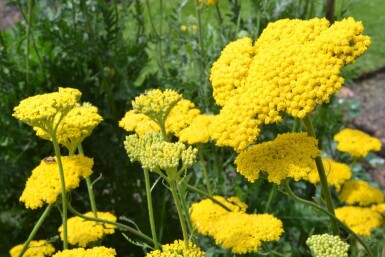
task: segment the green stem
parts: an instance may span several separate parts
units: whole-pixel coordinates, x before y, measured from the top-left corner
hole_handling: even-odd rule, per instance
[[[144,169],[145,181],[146,193],[147,199],[148,211],[150,223],[151,231],[155,249],[159,249],[160,247],[159,243],[158,243],[155,225],[153,209],[153,205],[151,193],[151,189],[149,175],[149,171],[146,169]]]
[[[212,201],[219,205],[226,210],[230,212],[233,211],[230,209],[222,203],[207,193],[191,185],[187,185],[187,189],[189,189],[191,191],[195,192],[208,198]]]
[[[219,3],[218,1],[215,5],[216,9],[216,12],[218,16],[219,26],[222,26],[223,21],[221,13],[219,7]]]
[[[271,205],[271,203],[275,196],[277,191],[277,185],[275,184],[273,184],[273,186],[271,190],[270,189],[269,197],[267,203],[265,207],[265,211],[263,212],[267,213]]]
[[[205,56],[203,37],[202,25],[200,9],[198,2],[198,0],[195,0],[195,7],[198,25],[198,37],[200,49],[201,54],[202,58],[203,60]]]
[[[179,199],[175,183],[177,182],[173,181],[170,181],[170,186],[169,188],[172,194],[177,210],[181,226],[182,230],[185,247],[185,249],[188,249],[189,247],[189,240],[187,228],[186,223],[181,207],[181,203]]]
[[[330,218],[341,225],[342,228],[348,232],[363,246],[370,257],[374,257],[372,252],[371,252],[370,248],[364,241],[364,240],[353,231],[344,223],[336,217],[334,213],[332,213],[320,206],[310,201],[301,198],[294,194],[289,185],[289,181],[285,180],[282,185],[286,191],[287,195],[295,201],[299,202],[312,207],[325,214]]]
[[[203,152],[202,145],[199,145],[198,150],[198,152],[203,173],[206,184],[207,190],[210,196],[214,195],[213,194],[212,191],[208,174],[205,163]]]
[[[67,196],[66,192],[65,179],[62,161],[61,162],[61,157],[58,140],[57,140],[55,131],[52,129],[50,129],[50,132],[58,165],[59,170],[61,187],[62,205],[62,213],[63,233],[63,250],[67,249],[68,248],[68,244],[67,239],[68,238],[67,233]]]
[[[327,179],[322,161],[321,156],[317,156],[315,159],[316,164],[318,173],[319,174],[322,191],[328,211],[334,215],[335,214],[333,205],[331,195],[328,184]],[[308,135],[317,139],[314,130],[312,123],[308,115],[303,119],[303,121],[305,126],[307,130]],[[333,234],[335,235],[339,235],[338,226],[337,222],[333,219],[331,219],[330,222]]]
[[[119,228],[120,229],[125,230],[142,239],[148,243],[153,244],[154,244],[153,240],[149,237],[141,232],[133,228],[123,224],[116,222],[99,218],[91,217],[84,215],[79,212],[72,207],[71,204],[68,204],[68,210],[75,215],[80,217],[86,220],[89,220],[103,223],[113,225]]]
[[[29,236],[27,240],[24,244],[22,249],[18,256],[18,257],[22,257],[28,248],[31,241],[32,241],[38,230],[48,215],[51,209],[52,209],[52,205],[48,205],[43,213],[35,225]]]

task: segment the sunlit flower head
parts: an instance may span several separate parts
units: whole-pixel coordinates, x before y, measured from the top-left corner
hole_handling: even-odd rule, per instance
[[[356,233],[363,236],[371,236],[371,230],[375,228],[380,227],[383,223],[383,219],[382,215],[377,212],[372,210],[369,208],[350,206],[343,206],[345,207],[336,208],[335,211],[336,216],[347,225]]]
[[[307,239],[306,243],[309,247],[312,253],[313,257],[324,257],[328,256],[339,257],[348,257],[348,253],[349,245],[343,241],[337,236],[333,236],[328,234],[323,234],[321,235],[313,235]]]
[[[367,206],[373,204],[380,203],[384,201],[384,195],[382,191],[369,185],[366,181],[354,180],[346,182],[343,186],[339,196],[340,199],[351,205],[357,204],[361,206]]]
[[[292,178],[297,181],[301,179],[306,179],[314,164],[314,159],[321,154],[321,153],[317,145],[317,140],[309,136],[305,133],[288,133],[278,135],[275,140],[255,145],[239,153],[235,161],[237,167],[237,171],[247,178],[251,183],[258,179],[261,172],[266,172],[268,175],[268,181],[278,184],[283,180],[287,178]]]
[[[19,105],[14,108],[13,116],[18,119],[31,126],[39,127],[45,130],[49,127],[53,128],[53,124],[55,119],[60,121],[75,105],[79,99],[81,95],[80,91],[76,89],[70,88],[59,88],[59,91],[57,92],[42,94],[26,98],[19,103]]]
[[[218,59],[213,65],[210,79],[213,85],[214,97],[218,105],[223,106],[219,114],[220,118],[215,119],[212,126],[212,137],[219,146],[230,146],[238,151],[245,148],[255,140],[260,132],[254,127],[282,121],[282,114],[286,113],[298,118],[303,118],[309,113],[313,111],[316,105],[328,102],[330,98],[341,86],[344,80],[340,76],[340,72],[343,66],[352,62],[365,51],[370,44],[370,38],[362,35],[363,29],[362,23],[357,22],[350,18],[335,22],[329,28],[329,22],[325,19],[315,18],[307,21],[285,19],[270,23],[253,46],[250,39],[243,38],[229,44]]]
[[[347,128],[342,130],[334,136],[334,140],[338,142],[337,149],[342,152],[348,152],[351,156],[359,158],[364,157],[371,151],[377,152],[381,150],[382,144],[380,139],[372,137],[365,133],[359,130]]]
[[[209,129],[210,124],[212,121],[214,117],[213,115],[207,115],[203,114],[195,117],[189,126],[181,131],[179,135],[179,140],[186,143],[191,144],[206,143],[208,142],[210,138]]]
[[[211,200],[209,199],[205,199],[198,202],[192,204],[190,209],[191,215],[190,219],[195,229],[200,233],[204,235],[210,235],[213,233],[213,229],[215,225],[215,222],[223,216],[228,214],[229,212],[225,209]],[[235,197],[225,198],[221,196],[214,196],[215,199],[219,201],[227,207],[234,212],[245,212],[248,206],[239,199]]]
[[[198,3],[201,4],[203,3],[204,4],[208,6],[210,5],[214,5],[216,4],[218,0],[198,0]]]
[[[55,248],[49,243],[45,240],[39,240],[37,241],[35,240],[31,241],[28,248],[24,254],[23,256],[26,257],[41,257],[50,256],[55,252]],[[24,245],[20,244],[13,247],[9,252],[11,257],[18,257]]]
[[[148,132],[155,132],[160,131],[160,127],[156,123],[156,122],[151,119],[147,116],[143,114],[137,113],[136,114],[134,110],[129,110],[131,111],[126,112],[125,116],[119,122],[119,126],[121,127],[125,130],[129,132],[134,132],[141,136]]]
[[[111,225],[84,219],[80,217],[76,216],[75,217],[69,218],[67,222],[68,244],[75,245],[81,247],[85,247],[92,243],[102,239],[104,235],[111,234],[115,233],[115,226]],[[115,222],[117,218],[112,214],[108,212],[97,212],[97,217],[102,219],[111,221]],[[60,234],[61,239],[63,240],[63,226],[60,226],[58,230]],[[94,215],[91,211],[83,215],[90,217],[94,217]]]
[[[200,115],[200,110],[196,108],[194,103],[186,99],[181,99],[175,106],[171,111],[166,121],[166,128],[167,134],[171,133],[179,137],[180,135],[181,130],[189,126],[196,116]]]
[[[175,240],[174,243],[170,244],[166,244],[162,245],[162,250],[155,250],[150,252],[145,256],[148,257],[203,257],[205,256],[205,252],[204,252],[196,245],[191,242],[189,242],[189,248],[185,250],[185,246],[184,241],[180,240]]]
[[[60,251],[52,256],[53,257],[112,257],[116,256],[116,252],[115,249],[111,248],[107,248],[103,246],[98,246],[100,247],[96,247],[89,249],[79,248],[67,250]]]
[[[215,224],[210,235],[214,237],[217,244],[219,244],[226,249],[230,249],[233,253],[238,254],[251,253],[249,252],[257,251],[259,246],[264,242],[278,241],[283,232],[283,225],[281,221],[273,216],[268,214],[249,214],[237,212],[230,212],[215,221],[213,221]]]
[[[335,187],[337,191],[339,191],[343,183],[350,179],[352,175],[350,167],[346,164],[337,162],[332,159],[328,158],[322,158],[322,160],[325,171],[327,178],[328,184]],[[320,180],[317,169],[315,165],[313,165],[313,167],[308,175],[308,179],[304,179],[314,184],[316,184],[320,182]]]
[[[20,201],[24,202],[26,207],[31,209],[35,209],[43,206],[44,203],[53,204],[61,193],[61,186],[59,169],[55,158],[51,157],[52,161],[42,160],[40,164],[32,172],[32,174],[26,182],[26,186],[20,198]],[[82,178],[86,178],[92,174],[93,159],[81,155],[68,156],[61,157],[63,167],[66,189],[67,192],[79,186],[80,180]]]
[[[375,204],[370,206],[371,210],[375,211],[383,215],[384,217],[385,215],[385,203],[381,203],[379,204]]]

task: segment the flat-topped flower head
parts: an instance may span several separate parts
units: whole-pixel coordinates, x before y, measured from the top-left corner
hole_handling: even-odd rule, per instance
[[[385,216],[385,203],[381,203],[379,204],[375,204],[370,206],[371,210],[375,211],[381,214],[381,215]]]
[[[350,206],[343,206],[345,207],[336,208],[335,211],[336,216],[353,230],[356,234],[363,236],[370,236],[372,229],[380,227],[383,223],[383,219],[382,215],[377,212],[370,209],[370,208]]]
[[[172,108],[176,105],[178,101],[182,99],[182,96],[174,90],[168,89],[162,92],[160,89],[152,89],[143,94],[136,97],[134,101],[132,101],[132,105],[135,112],[146,115],[152,119],[159,122],[164,122]]]
[[[76,216],[68,219],[67,223],[68,229],[68,244],[75,245],[81,247],[85,247],[101,239],[108,234],[113,234],[115,231],[115,226],[111,225],[84,219]],[[97,214],[98,218],[115,222],[117,219],[114,215],[108,212],[98,212]],[[60,226],[58,230],[60,234],[61,239],[63,240],[63,226]],[[90,217],[94,217],[93,212],[89,212],[83,215]]]
[[[119,122],[119,126],[121,127],[128,132],[134,132],[140,136],[143,136],[145,133],[150,132],[156,132],[160,131],[160,128],[158,124],[153,120],[147,116],[143,114],[137,113],[136,114],[134,110],[129,110],[131,111],[126,112],[125,116]]]
[[[337,149],[342,152],[346,152],[350,154],[350,155],[354,157],[359,158],[365,157],[368,153],[372,151],[376,152],[381,150],[382,144],[380,139],[371,136],[359,130],[347,128],[342,130],[334,136],[334,140],[338,142]]]
[[[352,175],[350,167],[344,163],[337,162],[332,159],[328,158],[322,158],[323,165],[326,173],[327,179],[329,185],[334,186],[337,191],[340,191],[342,185],[352,177]],[[319,174],[315,165],[313,165],[313,167],[308,175],[308,179],[304,179],[314,184],[316,184],[320,182]]]
[[[172,134],[178,137],[180,136],[180,132],[185,128],[191,124],[194,118],[200,115],[200,110],[196,108],[195,109],[195,104],[189,100],[185,99],[181,99],[170,112],[169,116],[167,117],[166,124],[166,130],[167,134]]]
[[[307,21],[285,19],[270,23],[253,46],[250,39],[244,38],[229,44],[222,53],[218,60],[213,64],[211,80],[214,92],[214,97],[218,105],[223,106],[219,114],[220,118],[215,119],[212,127],[212,137],[219,146],[230,146],[238,151],[253,143],[260,131],[253,126],[259,126],[263,124],[270,124],[282,121],[282,114],[286,113],[298,118],[303,118],[314,110],[315,106],[329,101],[330,97],[340,88],[344,80],[340,76],[340,72],[343,66],[352,62],[365,51],[370,44],[370,38],[362,35],[363,29],[362,24],[350,18],[335,22],[331,27],[326,19],[315,18]]]
[[[186,148],[184,144],[179,142],[173,143],[165,141],[160,133],[149,132],[140,137],[135,134],[126,137],[124,144],[131,161],[139,161],[144,169],[147,169],[154,172],[159,172],[159,170],[164,170],[168,171],[175,170],[183,171],[191,166],[195,163],[196,159],[197,150],[191,147]],[[179,165],[181,161],[182,165]]]
[[[291,178],[297,181],[301,179],[306,179],[314,164],[314,159],[321,154],[321,153],[317,145],[317,140],[309,136],[305,133],[288,133],[284,134],[281,134],[273,141],[266,142],[252,146],[238,154],[234,163],[237,165],[237,171],[247,178],[251,183],[258,179],[261,172],[265,172],[268,174],[267,181],[279,184],[286,178]]]
[[[380,203],[384,201],[384,195],[382,191],[369,185],[366,181],[356,180],[352,180],[345,183],[339,195],[340,199],[351,205],[357,204],[361,206],[367,206],[372,204],[376,204]]]
[[[29,97],[21,101],[18,106],[15,106],[13,116],[18,119],[31,126],[39,127],[47,131],[48,126],[52,126],[55,119],[59,121],[73,108],[79,99],[81,95],[80,91],[76,89],[70,88],[59,88],[59,92],[47,93]]]
[[[80,248],[70,249],[60,251],[52,256],[53,257],[115,257],[116,253],[115,249],[111,248],[107,248],[103,246],[98,246],[100,247],[96,247],[89,249]]]
[[[45,240],[35,240],[31,241],[27,250],[26,251],[23,256],[26,257],[40,257],[51,256],[55,252],[55,248],[49,243]],[[20,244],[15,246],[9,251],[10,256],[13,257],[18,257],[24,245]]]
[[[312,253],[313,257],[327,257],[331,256],[336,257],[348,257],[348,253],[349,245],[343,241],[337,236],[333,236],[328,234],[323,234],[321,235],[313,235],[307,239],[306,243],[309,247]]]
[[[191,214],[190,218],[193,225],[196,230],[200,233],[204,235],[212,235],[215,224],[215,222],[223,216],[228,214],[229,212],[221,206],[209,199],[204,199],[199,202],[192,204],[190,210]],[[221,196],[214,196],[214,198],[223,204],[233,212],[245,212],[248,206],[236,197],[225,198]]]
[[[41,161],[41,162],[32,172],[32,174],[26,182],[26,186],[20,198],[20,201],[24,202],[26,207],[31,209],[35,209],[43,206],[44,203],[51,204],[55,203],[58,197],[61,193],[61,185],[58,165],[55,158],[51,157],[47,157]],[[79,186],[80,179],[88,177],[92,174],[93,159],[81,155],[68,156],[61,157],[63,168],[66,187],[66,191],[69,191]]]
[[[87,137],[91,134],[93,130],[103,119],[98,113],[98,109],[94,106],[89,103],[83,103],[82,105],[76,104],[60,122],[59,124],[55,124],[59,121],[57,120],[54,121],[54,126],[58,125],[57,126],[56,135],[59,143],[63,145],[68,149],[70,153],[74,153],[78,145]],[[51,136],[47,132],[42,129],[38,127],[34,127],[36,134],[40,137],[44,139],[51,140]]]
[[[162,250],[155,250],[150,252],[145,256],[148,257],[203,257],[205,256],[205,252],[204,252],[196,245],[191,242],[189,242],[189,247],[187,250],[185,247],[184,241],[180,240],[175,240],[174,243],[162,245]]]
[[[194,118],[189,126],[181,131],[179,135],[179,141],[188,143],[189,144],[207,143],[209,141],[210,137],[209,131],[209,127],[214,117],[213,115],[208,115],[202,114],[200,115],[199,115]]]

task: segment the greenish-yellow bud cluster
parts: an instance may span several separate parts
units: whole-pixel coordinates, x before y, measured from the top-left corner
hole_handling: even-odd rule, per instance
[[[348,253],[349,245],[341,240],[338,236],[334,236],[327,234],[324,234],[320,235],[314,235],[308,238],[306,242],[306,243],[309,247],[311,250],[313,256],[316,257],[348,257]]]

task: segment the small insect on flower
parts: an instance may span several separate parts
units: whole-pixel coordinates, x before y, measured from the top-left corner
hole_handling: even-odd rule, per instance
[[[51,157],[46,157],[42,160],[46,163],[55,163],[56,162],[55,158]]]

